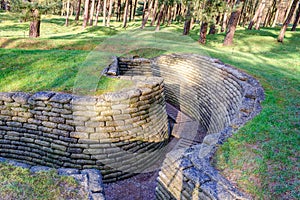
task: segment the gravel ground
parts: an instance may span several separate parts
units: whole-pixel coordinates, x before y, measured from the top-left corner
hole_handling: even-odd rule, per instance
[[[153,200],[155,199],[155,195],[156,179],[158,176],[158,171],[153,172],[143,173],[134,176],[130,178],[112,183],[106,184],[104,184],[104,188],[105,194],[107,200]]]

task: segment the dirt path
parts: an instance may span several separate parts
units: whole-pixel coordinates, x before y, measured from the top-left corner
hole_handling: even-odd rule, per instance
[[[158,175],[158,171],[154,171],[156,172],[143,173],[121,181],[119,181],[112,183],[106,184],[104,185],[105,195],[107,200],[153,200],[155,199],[155,195],[156,179]]]

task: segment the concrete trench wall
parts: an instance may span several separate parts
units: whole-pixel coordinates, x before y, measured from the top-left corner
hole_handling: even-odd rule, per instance
[[[33,165],[43,165],[57,168],[61,167],[82,169],[91,168],[100,169],[105,182],[115,181],[132,175],[143,170],[155,162],[157,155],[155,151],[165,145],[168,140],[168,122],[165,108],[164,85],[162,78],[152,77],[121,77],[125,79],[133,79],[135,86],[125,91],[109,93],[94,97],[86,97],[54,92],[40,92],[33,94],[19,92],[5,93],[0,93],[0,156],[17,160]]]
[[[226,65],[215,59],[192,54],[173,54],[171,55],[165,55],[146,61],[144,70],[139,70],[139,74],[157,76],[164,78],[165,86],[166,101],[172,104],[185,113],[197,120],[206,131],[207,133],[202,144],[194,145],[189,148],[176,150],[168,153],[159,174],[156,190],[156,197],[161,200],[172,199],[218,199],[222,200],[227,199],[247,199],[248,197],[240,192],[235,188],[211,165],[210,161],[218,146],[224,142],[233,133],[261,111],[260,103],[264,98],[264,92],[258,81],[245,73],[230,66]],[[144,64],[138,59],[131,60],[119,58],[119,62],[121,62],[120,74],[130,75],[134,75],[136,66],[139,65],[138,69],[143,68]],[[149,69],[149,61],[152,65]],[[127,69],[124,63],[127,62]]]

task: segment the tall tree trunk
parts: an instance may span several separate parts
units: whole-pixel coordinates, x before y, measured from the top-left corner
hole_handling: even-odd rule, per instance
[[[174,7],[174,12],[172,20],[175,21],[177,16],[178,3],[176,3],[176,5]]]
[[[291,31],[296,31],[296,28],[299,22],[300,14],[300,3],[299,1],[298,7],[295,18],[293,25],[291,29]]]
[[[107,20],[107,26],[110,27],[110,23],[113,7],[113,1],[115,0],[109,0],[109,8]]]
[[[155,18],[157,12],[158,4],[158,0],[153,0],[155,1],[154,4],[154,8],[151,14],[152,15],[151,22],[150,26],[153,26],[155,22],[156,18],[155,20],[156,16]]]
[[[222,23],[221,28],[221,32],[224,32],[226,30],[227,24],[227,19],[228,15],[227,10],[229,7],[230,0],[227,0],[226,4],[226,8],[223,15]]]
[[[226,30],[227,22],[227,13],[225,10],[223,17],[221,29],[221,32],[224,32]]]
[[[183,32],[183,35],[188,35],[190,30],[191,22],[191,2],[188,2],[186,16],[185,15],[185,20]]]
[[[159,31],[160,29],[161,19],[162,21],[164,10],[164,5],[165,7],[164,3],[163,3],[160,8],[159,17],[158,15],[157,23],[155,31]]]
[[[107,1],[109,0],[103,0],[103,26],[106,26],[106,19],[107,5]]]
[[[100,13],[101,4],[101,0],[98,0],[97,4],[96,13],[95,22],[95,26],[99,25],[98,24],[98,21]]]
[[[292,18],[297,5],[299,0],[294,0],[292,4],[291,8],[288,15],[283,24],[280,31],[279,35],[277,39],[278,42],[283,42],[284,37],[287,27],[289,24]]]
[[[235,32],[239,17],[240,17],[241,11],[240,3],[244,3],[241,1],[237,0],[236,4],[236,8],[231,14],[228,25],[225,38],[223,44],[225,46],[232,45],[233,41],[233,39]]]
[[[256,25],[255,29],[258,30],[259,30],[261,21],[262,19],[263,11],[265,7],[266,2],[264,1],[266,0],[262,0],[261,5],[261,7],[259,11]]]
[[[136,9],[138,0],[135,0],[134,3],[134,7],[132,16],[133,20],[134,21],[135,21]]]
[[[152,10],[153,2],[153,0],[151,0],[147,9],[145,8],[144,12],[145,12],[144,18],[143,18],[142,22],[141,29],[145,29],[144,28],[148,20],[150,14]]]
[[[286,19],[282,27],[279,35],[277,41],[279,42],[283,42],[284,37],[287,27],[290,22],[295,10],[299,0],[294,0],[290,9],[289,14],[288,14]]]
[[[129,0],[129,14],[128,12],[129,16],[129,22],[131,22],[132,18],[131,16],[133,15],[131,15],[132,11],[132,6],[133,8],[132,4],[132,0]]]
[[[90,26],[94,25],[93,24],[93,19],[95,7],[95,0],[92,0],[92,2],[90,10],[89,27]]]
[[[167,24],[168,26],[171,25],[173,12],[173,6],[170,6],[169,9],[168,22]]]
[[[77,9],[75,19],[75,21],[78,21],[79,19],[81,7],[81,0],[78,0]]]
[[[273,29],[276,25],[278,19],[279,13],[279,8],[277,8],[275,15],[274,20],[271,27],[273,27]]]
[[[31,37],[36,38],[40,36],[40,22],[41,24],[39,11],[38,9],[34,9],[32,12],[33,19],[30,23],[29,33],[29,37]]]
[[[165,22],[168,12],[169,5],[165,5],[164,11],[162,19],[163,19],[162,24],[165,24]]]
[[[125,3],[124,13],[123,22],[123,28],[126,28],[127,24],[128,11],[129,1],[130,0],[126,0]]]
[[[251,30],[252,30],[253,26],[256,22],[258,19],[258,18],[262,13],[262,11],[265,5],[265,0],[262,0],[256,12],[255,13],[254,17],[253,17],[248,26],[248,29]]]
[[[116,21],[120,22],[121,20],[121,0],[118,0],[117,9],[117,17]]]
[[[147,6],[147,0],[144,0],[143,3],[143,9],[142,20],[142,24],[145,19],[145,17],[147,9],[146,10]]]
[[[247,7],[248,0],[245,0],[245,1],[242,7],[241,14],[241,18],[240,16],[238,24],[241,25],[242,25],[242,21],[245,21],[245,19],[244,19],[247,13],[245,10],[246,10],[246,5]],[[217,22],[216,24],[218,24]]]
[[[208,23],[204,21],[201,23],[200,32],[200,34],[198,42],[201,44],[206,44],[206,34],[207,36]]]
[[[192,30],[194,26],[195,20],[194,16],[193,18],[192,16],[191,21],[190,30]]]
[[[84,12],[83,23],[83,28],[86,28],[89,18],[89,8],[90,0],[85,0]]]
[[[287,2],[287,6],[285,10],[284,19],[283,19],[284,21],[287,17],[292,6],[292,4],[293,0],[288,0]]]
[[[273,1],[272,4],[268,9],[267,16],[266,14],[265,20],[263,25],[264,27],[269,26],[271,26],[271,22],[273,18],[276,8],[277,0],[271,0]]]
[[[65,26],[68,26],[69,24],[69,16],[70,4],[70,0],[68,0],[67,3],[67,10],[66,15]]]

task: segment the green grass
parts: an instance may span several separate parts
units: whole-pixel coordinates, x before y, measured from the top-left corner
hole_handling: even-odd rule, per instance
[[[299,180],[300,176],[299,162],[300,142],[300,72],[300,32],[287,32],[284,44],[280,44],[276,42],[277,35],[279,31],[278,29],[263,29],[260,31],[249,31],[241,29],[237,31],[235,39],[235,45],[231,47],[224,47],[220,45],[223,35],[209,36],[208,39],[214,41],[207,45],[207,50],[213,58],[215,57],[226,63],[233,65],[243,70],[259,79],[265,89],[266,99],[262,104],[263,109],[260,115],[255,118],[240,130],[222,146],[218,150],[214,160],[215,165],[224,175],[237,184],[239,188],[250,194],[256,199],[300,199],[300,184]]]
[[[13,166],[5,163],[0,163],[0,198],[3,199],[41,199],[39,200],[46,199],[87,199],[87,197],[82,195],[78,192],[80,188],[78,183],[72,177],[62,176],[57,175],[56,171],[44,172],[40,172],[35,174],[31,174],[29,170],[18,167]]]
[[[104,78],[99,81],[95,71],[100,70],[109,63],[109,56],[114,55],[134,55],[138,54],[147,57],[157,56],[162,53],[183,52],[202,54],[217,58],[224,62],[235,66],[245,71],[258,79],[265,89],[266,99],[262,104],[263,108],[262,112],[219,148],[213,162],[216,167],[242,190],[251,195],[256,199],[299,199],[300,189],[299,177],[300,127],[300,36],[299,29],[295,32],[287,32],[283,44],[277,43],[276,39],[279,32],[278,28],[273,29],[263,28],[259,31],[254,30],[250,31],[241,28],[237,30],[234,41],[235,45],[223,48],[222,43],[225,34],[207,35],[207,45],[201,47],[195,42],[198,38],[199,26],[193,29],[190,37],[181,35],[181,27],[174,25],[163,27],[160,32],[154,32],[154,27],[148,27],[144,30],[138,30],[139,22],[130,23],[127,30],[120,29],[121,25],[114,22],[112,28],[99,27],[82,30],[80,25],[71,22],[71,27],[64,27],[62,18],[54,16],[49,18],[44,17],[42,24],[42,34],[40,39],[32,39],[24,38],[24,31],[28,27],[18,23],[16,19],[0,12],[1,23],[0,44],[4,49],[0,49],[0,91],[22,90],[32,92],[39,90],[54,90],[71,92],[75,89],[86,89],[100,92],[118,89],[125,84],[121,81]],[[126,83],[126,87],[130,87],[130,83]],[[15,36],[5,37],[10,34]]]
[[[64,26],[64,18],[57,16],[43,16],[41,26],[41,38],[27,38],[29,22],[20,23],[17,19],[16,15],[0,12],[0,60],[0,91],[4,92],[13,91],[18,91],[33,92],[45,90],[61,91],[71,93],[75,91],[74,88],[78,91],[85,90],[84,94],[100,94],[113,91],[132,86],[132,82],[115,79],[109,79],[100,76],[103,68],[109,65],[111,61],[109,57],[94,49],[100,44],[108,38],[117,33],[117,31],[114,27],[110,28],[106,27],[89,27],[83,31],[81,25],[71,20],[69,28]],[[93,70],[91,76],[85,76],[82,81],[83,69],[84,68]],[[96,59],[90,60],[91,55],[98,56]],[[94,84],[91,86],[88,84],[82,85],[87,81]]]

